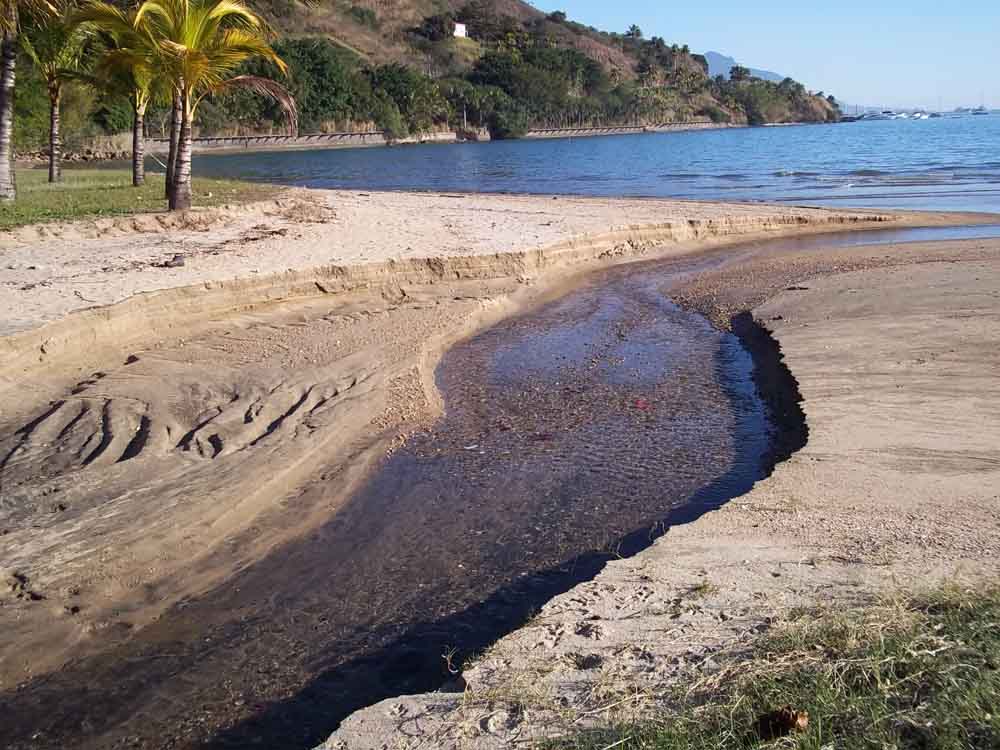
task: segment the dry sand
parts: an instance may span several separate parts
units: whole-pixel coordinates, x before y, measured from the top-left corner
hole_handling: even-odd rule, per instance
[[[441,409],[432,373],[442,349],[475,329],[571,285],[575,275],[609,263],[698,251],[753,237],[844,228],[950,223],[955,217],[650,200],[297,191],[267,206],[194,215],[165,232],[158,219],[142,218],[24,231],[5,238],[0,263],[4,302],[0,346],[0,567],[15,577],[0,609],[0,689],[5,690],[133,637],[175,603],[206,591],[330,518],[371,464],[415,425],[430,420]],[[744,632],[782,604],[884,577],[896,568],[870,566],[866,553],[891,549],[900,570],[924,560],[912,528],[948,533],[949,546],[939,549],[942,570],[953,570],[963,548],[950,540],[971,538],[970,559],[992,561],[996,546],[995,378],[980,374],[995,365],[997,242],[832,253],[822,269],[806,258],[729,268],[691,283],[687,302],[719,320],[814,272],[916,263],[858,278],[849,295],[829,280],[778,300],[761,315],[784,318],[776,332],[803,387],[813,437],[809,446],[746,499],[670,535],[643,556],[608,567],[605,578],[549,605],[554,621],[510,636],[468,678],[480,690],[503,690],[520,674],[562,695],[564,682],[586,686],[622,671],[623,680],[671,671],[649,656],[709,647]],[[352,748],[374,720],[383,737],[419,706],[445,705],[427,726],[448,732],[470,726],[522,732],[523,719],[481,720],[480,704],[441,696],[374,708],[344,727]],[[669,638],[639,638],[678,592],[702,579],[701,570],[727,595],[668,625]],[[597,654],[609,668],[536,679],[535,655],[552,665],[551,648]],[[979,435],[952,436],[969,414],[978,417]],[[881,508],[887,521],[874,530],[857,530]],[[583,611],[603,619],[600,627],[577,627]],[[843,301],[860,304],[869,317],[840,312]],[[903,417],[915,420],[916,443],[907,438]],[[891,410],[893,420],[880,432],[879,409]],[[868,383],[882,377],[891,401]],[[915,399],[929,407],[918,411],[897,406]],[[717,609],[740,611],[717,625]],[[920,345],[919,367],[906,348]],[[611,626],[630,611],[625,631]]]
[[[702,203],[666,200],[591,199],[567,197],[289,190],[281,199],[244,207],[201,210],[180,217],[164,214],[28,227],[0,234],[0,288],[10,303],[0,320],[0,336],[30,329],[86,307],[112,304],[140,293],[189,285],[323,268],[430,258],[453,258],[526,251],[588,241],[612,245],[640,237],[671,242],[799,225],[839,223],[880,213],[871,211],[836,212],[793,207]],[[177,254],[185,261],[181,268],[169,265]]]

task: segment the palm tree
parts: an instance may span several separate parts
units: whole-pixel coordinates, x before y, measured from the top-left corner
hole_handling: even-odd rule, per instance
[[[64,7],[58,15],[47,14],[26,27],[21,37],[21,46],[45,81],[50,101],[49,163],[49,182],[59,182],[61,177],[60,105],[63,85],[68,81],[76,78],[82,68],[84,56],[92,33],[88,26],[76,24]]]
[[[14,90],[20,14],[26,12],[42,15],[55,12],[54,7],[46,0],[0,0],[0,201],[13,201],[16,194],[13,165],[13,147],[12,149]]]
[[[157,44],[159,56],[175,93],[181,117],[177,151],[172,183],[168,188],[170,210],[190,208],[191,202],[191,171],[192,125],[198,106],[205,96],[237,88],[248,89],[273,98],[285,109],[293,133],[296,128],[296,114],[293,98],[283,86],[267,78],[247,75],[234,75],[243,62],[258,57],[274,64],[284,74],[286,65],[266,41],[269,32],[262,19],[239,0],[145,0],[136,12],[135,23],[144,29]]]
[[[134,186],[142,186],[145,180],[144,163],[144,119],[147,108],[159,89],[168,90],[157,77],[158,49],[152,38],[136,21],[137,12],[123,10],[116,6],[101,0],[96,0],[87,4],[76,16],[76,23],[83,25],[89,25],[99,30],[104,38],[105,48],[99,55],[91,81],[92,85],[120,94],[128,98],[133,109],[132,168]]]

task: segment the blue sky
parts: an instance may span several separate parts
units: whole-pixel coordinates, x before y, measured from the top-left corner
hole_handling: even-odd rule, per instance
[[[640,26],[646,37],[661,36],[671,43],[688,44],[694,52],[719,51],[753,67],[768,69],[794,77],[812,89],[833,93],[846,102],[891,107],[917,106],[953,108],[957,106],[978,106],[983,96],[987,105],[1000,108],[1000,0],[935,0],[887,0],[842,0],[838,2],[732,1],[664,3],[660,0],[539,0],[533,4],[545,11],[564,10],[571,19],[606,30],[624,31],[632,22]]]

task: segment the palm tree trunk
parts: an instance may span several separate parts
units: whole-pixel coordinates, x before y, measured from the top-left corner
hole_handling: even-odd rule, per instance
[[[60,104],[61,96],[59,88],[52,88],[50,92],[50,123],[49,146],[49,169],[48,182],[53,183],[61,181],[61,151],[60,128]]]
[[[185,99],[182,103],[183,114],[178,143],[174,176],[174,184],[168,207],[172,210],[185,210],[191,207],[192,197],[191,174],[192,130],[191,116]]]
[[[179,94],[175,92],[173,97],[170,132],[169,147],[166,170],[165,198],[171,199],[175,184],[176,162],[182,117],[182,113]]]
[[[138,187],[143,185],[145,180],[144,165],[144,111],[133,103],[134,107],[133,132],[133,153],[132,164],[133,186]]]
[[[17,50],[17,42],[15,32],[3,32],[2,42],[0,42],[0,201],[13,201],[16,193],[14,176],[12,139],[14,119],[14,97],[15,69]]]

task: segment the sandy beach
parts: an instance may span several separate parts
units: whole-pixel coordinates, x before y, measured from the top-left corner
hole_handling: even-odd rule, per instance
[[[209,211],[176,220],[142,217],[19,230],[0,239],[0,287],[9,303],[0,322],[0,567],[12,583],[1,608],[0,683],[12,717],[10,747],[102,747],[135,735],[143,747],[193,746],[299,690],[318,670],[289,639],[286,669],[258,679],[251,699],[209,671],[249,674],[274,657],[245,645],[161,688],[127,689],[115,711],[97,702],[81,717],[73,684],[134,684],[128,670],[151,645],[196,642],[210,628],[269,618],[281,596],[247,592],[236,610],[200,610],[198,603],[328,523],[379,460],[442,411],[433,373],[443,351],[476,330],[563,293],[593,270],[637,260],[710,255],[719,262],[675,289],[670,296],[723,328],[748,311],[773,334],[801,391],[810,442],[747,495],[668,533],[650,548],[550,602],[530,625],[504,638],[463,675],[467,690],[390,700],[349,718],[326,747],[498,747],[548,731],[561,732],[582,713],[603,720],[651,709],[658,685],[705,667],[713,653],[749,636],[791,607],[840,597],[851,602],[914,578],[995,574],[1000,529],[1000,414],[996,413],[1000,240],[974,240],[797,251],[730,252],[745,241],[844,230],[986,222],[989,217],[814,209],[766,205],[554,197],[292,191],[267,205]],[[708,580],[712,585],[694,601],[689,592]],[[275,579],[275,592],[296,584]]]
[[[612,562],[593,580],[549,602],[528,625],[498,642],[462,674],[461,691],[391,699],[351,717],[322,747],[340,750],[384,747],[501,748],[655,715],[668,688],[711,676],[728,654],[737,654],[758,636],[802,607],[848,608],[948,581],[974,587],[996,576],[1000,528],[1000,413],[997,408],[997,321],[999,313],[1000,244],[995,241],[898,246],[878,258],[866,253],[786,259],[776,267],[753,264],[696,280],[681,296],[710,315],[753,305],[753,315],[773,332],[801,392],[809,433],[808,444],[747,494],[691,523],[673,527],[649,549],[629,559]]]

